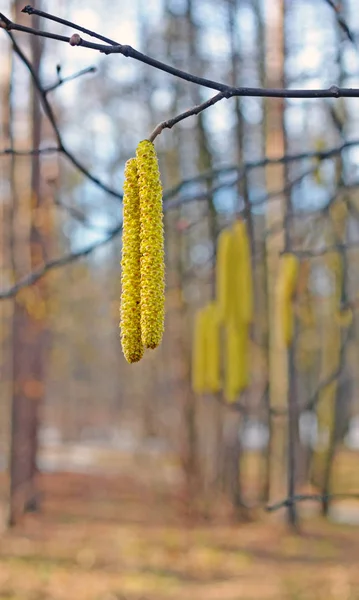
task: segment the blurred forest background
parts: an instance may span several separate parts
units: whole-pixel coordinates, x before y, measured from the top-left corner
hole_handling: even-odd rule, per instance
[[[69,590],[77,590],[73,597],[106,599],[168,597],[219,598],[359,598],[353,528],[338,529],[340,523],[359,524],[359,483],[358,320],[355,310],[359,301],[359,122],[356,98],[275,98],[245,97],[226,100],[160,134],[155,142],[164,190],[166,257],[166,323],[163,344],[136,365],[128,365],[122,356],[119,327],[123,167],[142,139],[147,138],[157,124],[212,97],[213,92],[119,55],[107,55],[18,32],[0,31],[1,76],[0,129],[0,262],[0,427],[1,519],[4,525],[19,525],[21,533],[6,533],[0,547],[0,598],[68,598]],[[359,87],[359,16],[355,0],[245,0],[57,1],[42,1],[33,4],[186,71],[236,86],[306,89]],[[243,215],[250,241],[255,310],[248,349],[249,385],[230,403],[222,390],[201,395],[193,387],[192,360],[196,314],[214,299],[218,237]],[[293,252],[300,262],[294,305],[295,333],[289,348],[279,338],[276,320],[276,280],[282,251]],[[63,26],[21,13],[23,1],[0,0],[0,10],[14,22],[67,35],[74,32]],[[297,538],[282,529],[285,514],[293,529],[311,532],[312,538]],[[270,503],[291,500],[270,517],[263,511]],[[293,495],[318,495],[319,502],[294,502]],[[65,576],[68,561],[80,570]],[[115,551],[123,554],[121,565],[112,562]],[[139,530],[120,530],[133,521]],[[153,527],[168,525],[162,537]],[[316,520],[319,510],[329,521]],[[107,571],[120,580],[105,579]],[[105,546],[95,542],[102,534]]]

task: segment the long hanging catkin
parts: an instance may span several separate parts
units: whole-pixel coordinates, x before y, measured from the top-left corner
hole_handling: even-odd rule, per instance
[[[153,144],[148,140],[143,140],[138,145],[136,152],[139,188],[141,229],[140,238],[141,264],[141,323],[142,341],[145,347],[153,349],[160,344],[164,329],[165,297],[165,284],[163,216],[162,199],[162,188],[156,152]]]
[[[249,382],[248,347],[248,326],[244,324],[239,325],[232,319],[226,323],[225,332],[225,372],[224,391],[225,399],[229,402],[234,402],[239,394],[247,387]]]
[[[229,402],[234,402],[236,399],[239,391],[238,380],[238,367],[240,359],[239,354],[239,344],[237,328],[235,323],[233,320],[226,323],[224,344],[225,348],[224,357],[224,393],[225,399]]]
[[[239,392],[243,391],[249,384],[249,333],[247,324],[243,324],[238,327],[237,335],[238,339],[238,355],[237,378],[237,383]]]
[[[234,306],[232,271],[233,249],[233,235],[231,229],[225,229],[218,235],[216,267],[216,294],[218,305],[219,316],[222,321],[227,321],[231,318],[235,304]]]
[[[130,363],[138,362],[142,358],[144,350],[141,338],[140,284],[141,277],[140,272],[140,205],[138,185],[136,159],[133,158],[126,162],[125,173],[123,209],[122,265],[121,281],[122,285],[121,304],[121,318],[120,322],[122,347],[125,358]]]
[[[233,275],[233,280],[236,284],[236,299],[235,297],[237,317],[239,321],[246,324],[250,324],[253,319],[253,292],[252,271],[250,246],[245,221],[237,220],[233,225],[233,237],[234,241],[233,248],[233,267],[235,271]]]

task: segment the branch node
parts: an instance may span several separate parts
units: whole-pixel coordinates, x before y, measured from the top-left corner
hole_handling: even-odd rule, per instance
[[[34,13],[34,9],[31,5],[27,5],[20,11],[23,13],[29,14],[30,15]]]
[[[12,23],[6,16],[1,13],[0,14],[0,28],[7,29],[5,30],[10,31],[11,29]]]
[[[128,45],[121,45],[121,54],[126,57],[129,57],[132,49],[132,47]]]
[[[71,36],[69,40],[69,44],[72,46],[76,46],[81,45],[82,39],[80,35],[76,33],[72,35]]]
[[[339,86],[333,85],[329,88],[330,93],[335,97],[338,98],[340,97],[340,91],[338,87]]]

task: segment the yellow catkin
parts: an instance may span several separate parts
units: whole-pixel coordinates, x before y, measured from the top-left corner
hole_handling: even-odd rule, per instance
[[[339,309],[335,314],[335,318],[336,322],[340,327],[345,328],[349,327],[352,324],[353,320],[353,312],[351,308],[348,308],[341,311]]]
[[[238,387],[240,392],[244,390],[248,386],[249,382],[249,332],[247,324],[243,324],[238,327],[238,354],[239,358],[238,363],[238,372],[237,377]]]
[[[148,140],[144,140],[139,143],[136,152],[139,188],[141,231],[140,239],[141,261],[141,322],[142,340],[145,347],[155,349],[161,342],[164,330],[165,300],[165,283],[164,248],[162,188],[156,152],[153,144]]]
[[[231,403],[236,401],[238,392],[236,378],[237,378],[238,358],[238,342],[236,329],[234,323],[228,324],[226,325],[225,336],[225,358],[224,371],[225,375],[224,388],[224,395],[226,400]]]
[[[224,321],[228,320],[231,316],[233,305],[233,285],[231,263],[233,252],[233,237],[231,229],[225,229],[218,235],[216,266],[216,294],[220,319]]]
[[[207,325],[207,321],[206,310],[202,308],[203,309],[198,310],[195,316],[194,325],[192,345],[192,373],[191,371],[192,387],[193,391],[198,394],[202,394],[207,391],[206,374],[206,367],[207,333],[206,329]]]
[[[220,345],[220,321],[218,307],[215,302],[210,302],[205,309],[206,333],[206,386],[210,393],[216,393],[220,391],[221,387],[221,368]]]
[[[207,393],[216,393],[220,391],[221,387],[221,374],[220,339],[220,320],[218,312],[218,308],[215,302],[211,302],[206,306],[197,312],[195,318],[193,341],[192,360],[192,385],[193,391],[200,394]]]
[[[294,325],[293,297],[295,290],[298,273],[299,262],[296,256],[289,253],[284,253],[281,258],[278,278],[276,286],[276,301],[277,319],[279,330],[279,334],[287,347],[289,346],[293,337]]]
[[[232,320],[226,324],[225,335],[225,362],[224,369],[225,373],[224,392],[225,398],[228,402],[232,402],[236,401],[238,394],[244,390],[247,386],[249,381],[248,360],[248,326],[243,324],[238,326],[234,320]]]
[[[130,363],[138,362],[142,358],[144,350],[141,338],[140,284],[141,279],[140,268],[140,207],[137,172],[136,159],[128,160],[125,167],[124,195],[123,202],[123,225],[122,248],[122,259],[121,263],[122,269],[121,281],[122,285],[121,304],[121,318],[120,322],[122,347],[125,358]]]
[[[237,286],[235,300],[240,322],[247,324],[251,323],[253,319],[253,292],[252,271],[250,246],[245,221],[239,220],[233,224],[233,237],[234,241],[233,248],[233,261],[232,261],[234,272],[233,276]]]

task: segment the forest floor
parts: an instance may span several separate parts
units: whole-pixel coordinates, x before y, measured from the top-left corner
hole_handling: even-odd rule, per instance
[[[304,519],[300,537],[289,533],[283,519],[283,511],[274,515],[258,513],[258,519],[236,525],[223,515],[210,521],[189,516],[184,509],[184,499],[164,487],[149,485],[128,476],[69,474],[43,474],[40,481],[44,496],[42,514],[29,514],[18,528],[3,534],[0,540],[0,600],[160,600],[164,598],[176,600],[281,600],[322,599],[359,600],[359,532],[356,526],[330,523],[317,517]]]

